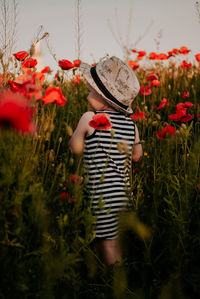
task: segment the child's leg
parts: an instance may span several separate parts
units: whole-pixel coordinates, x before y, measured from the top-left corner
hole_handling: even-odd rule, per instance
[[[118,240],[116,239],[111,239],[113,240],[107,239],[105,239],[100,241],[100,245],[103,253],[104,259],[107,265],[110,265],[115,263],[116,262],[121,262],[122,260],[120,249],[118,244]]]

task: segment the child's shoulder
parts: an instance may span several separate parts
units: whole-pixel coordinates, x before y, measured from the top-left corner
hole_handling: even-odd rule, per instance
[[[80,122],[82,123],[86,122],[84,123],[88,123],[91,119],[92,121],[92,117],[93,117],[95,113],[92,111],[88,111],[84,113],[81,117]]]
[[[93,117],[95,113],[92,111],[88,111],[86,112],[81,116],[84,118],[92,118]]]

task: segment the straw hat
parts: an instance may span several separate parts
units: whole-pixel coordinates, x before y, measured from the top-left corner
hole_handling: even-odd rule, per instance
[[[80,70],[84,75],[89,84],[102,96],[107,103],[117,110],[122,112],[126,114],[132,114],[131,104],[138,93],[140,88],[139,82],[134,72],[130,67],[117,57],[114,56],[98,63],[96,66],[92,67],[86,63],[81,63]]]

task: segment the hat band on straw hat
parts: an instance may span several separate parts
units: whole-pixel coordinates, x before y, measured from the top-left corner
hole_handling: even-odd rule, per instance
[[[128,109],[128,106],[125,105],[118,101],[107,89],[102,82],[98,75],[96,71],[96,66],[95,66],[91,68],[90,71],[92,77],[97,86],[105,96],[107,98],[116,104],[120,107],[124,109]]]

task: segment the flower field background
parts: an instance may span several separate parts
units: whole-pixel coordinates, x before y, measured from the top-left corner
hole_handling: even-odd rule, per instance
[[[197,262],[200,258],[200,219],[200,150],[200,54],[195,54],[191,63],[186,61],[190,52],[185,46],[165,53],[148,53],[144,51],[132,50],[134,59],[127,61],[139,78],[141,89],[132,106],[134,113],[131,117],[137,124],[144,153],[142,160],[138,163],[133,163],[131,175],[132,196],[130,198],[129,211],[121,220],[120,242],[124,258],[122,265],[105,266],[93,244],[94,237],[93,222],[89,203],[83,197],[84,183],[82,158],[71,154],[68,147],[68,141],[82,114],[88,109],[87,96],[88,92],[84,80],[79,72],[80,59],[72,62],[65,59],[58,61],[60,69],[52,80],[47,79],[52,70],[47,66],[40,72],[36,72],[37,60],[31,58],[26,51],[17,52],[9,60],[9,71],[4,72],[3,66],[0,78],[0,132],[1,136],[0,151],[0,298],[160,298],[198,298],[200,294],[200,270]],[[147,64],[140,65],[146,59]]]

